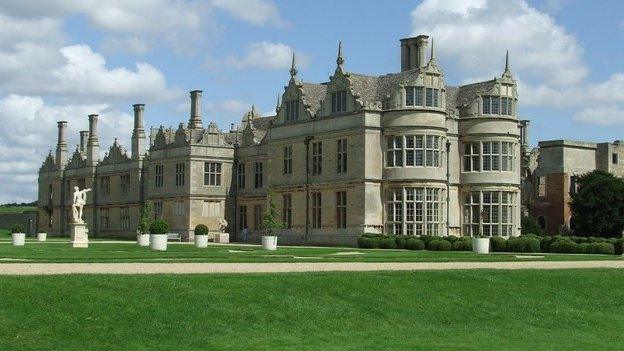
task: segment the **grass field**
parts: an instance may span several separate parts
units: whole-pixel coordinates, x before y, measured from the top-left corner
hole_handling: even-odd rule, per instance
[[[166,252],[153,251],[145,247],[140,247],[133,243],[91,243],[88,249],[73,249],[65,238],[63,243],[39,243],[30,241],[23,247],[14,247],[6,240],[0,243],[0,262],[39,262],[417,262],[490,261],[525,261],[536,260],[540,261],[565,260],[622,260],[622,256],[608,255],[598,255],[522,254],[520,259],[516,254],[501,254],[477,255],[470,252],[440,252],[397,250],[365,250],[350,248],[319,248],[281,247],[276,251],[266,251],[257,246],[210,246],[205,249],[197,249],[193,245],[179,244],[169,244]]]
[[[414,350],[418,349],[459,350],[621,350],[624,339],[624,281],[620,270],[586,270],[540,271],[467,271],[217,275],[100,276],[96,275],[9,277],[0,278],[0,350],[332,350]]]
[[[0,213],[22,213],[26,211],[33,211],[37,209],[37,207],[33,206],[6,206],[2,205],[4,206],[0,206]]]

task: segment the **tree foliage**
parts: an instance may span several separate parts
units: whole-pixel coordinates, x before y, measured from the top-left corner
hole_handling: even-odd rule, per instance
[[[146,201],[141,208],[141,216],[139,222],[137,226],[137,231],[142,234],[146,234],[149,230],[150,226],[151,226],[154,213],[154,205],[152,201]]]
[[[524,235],[531,234],[542,235],[543,231],[539,224],[535,218],[530,216],[522,216],[521,221],[521,229],[522,227],[521,234]]]
[[[284,228],[284,224],[278,220],[278,212],[277,207],[274,203],[272,193],[268,193],[268,198],[269,204],[268,209],[263,219],[262,227],[265,231],[265,236],[271,236],[275,235],[277,230]]]
[[[624,226],[624,181],[607,172],[597,170],[577,177],[578,190],[572,195],[570,204],[572,213],[571,224],[571,228],[577,236],[621,237]]]

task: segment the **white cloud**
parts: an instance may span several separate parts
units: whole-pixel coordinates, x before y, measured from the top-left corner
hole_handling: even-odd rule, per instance
[[[210,3],[215,7],[227,11],[235,17],[250,23],[257,25],[268,25],[266,24],[282,27],[286,26],[286,22],[281,17],[277,8],[273,2],[260,0],[214,0]]]
[[[251,68],[257,68],[274,70],[287,69],[291,66],[293,52],[293,48],[283,43],[273,43],[264,41],[249,44],[243,57],[229,57],[222,62],[217,64],[217,66],[226,67],[232,67],[240,69]],[[298,67],[304,67],[309,64],[310,58],[299,51],[295,52]]]
[[[586,77],[588,70],[582,60],[583,50],[574,37],[554,21],[552,17],[535,9],[522,0],[498,1],[476,0],[425,0],[412,13],[412,33],[433,35],[439,58],[451,57],[456,60],[460,69],[470,75],[489,76],[499,75],[502,71],[505,51],[510,50],[513,70],[521,71],[526,80],[545,80],[557,86],[578,83]]]
[[[624,109],[617,106],[612,105],[606,107],[586,108],[578,112],[574,115],[574,119],[577,121],[604,126],[624,125]]]
[[[42,98],[37,96],[26,96],[13,94],[0,99],[0,158],[0,184],[3,184],[3,190],[0,194],[0,203],[19,201],[31,201],[36,199],[37,173],[40,166],[49,150],[54,151],[56,144],[57,126],[56,122],[60,120],[68,120],[68,141],[70,157],[79,141],[77,131],[88,129],[87,115],[93,113],[100,114],[98,130],[102,154],[108,150],[113,138],[117,137],[124,146],[129,147],[129,143],[133,122],[130,114],[117,111],[106,104],[64,105],[46,105]]]

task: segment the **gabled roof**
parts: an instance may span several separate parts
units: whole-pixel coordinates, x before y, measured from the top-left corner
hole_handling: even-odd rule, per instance
[[[320,107],[320,103],[325,97],[327,89],[326,83],[317,84],[309,83],[302,83],[304,82],[298,84],[300,84],[303,96],[303,99],[308,106],[309,104],[309,109],[313,115],[318,111]]]
[[[496,83],[495,79],[492,80],[465,85],[459,87],[456,100],[456,106],[461,106],[466,105],[476,97],[477,93],[484,93],[490,90],[494,87]]]

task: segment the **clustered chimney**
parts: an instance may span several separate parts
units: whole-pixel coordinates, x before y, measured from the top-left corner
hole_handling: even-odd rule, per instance
[[[428,36],[424,35],[420,35],[415,37],[401,39],[401,72],[423,67],[426,63],[425,52],[428,42]]]
[[[60,168],[64,168],[67,163],[68,159],[68,151],[66,135],[67,125],[67,121],[57,121],[58,131],[58,140],[56,150],[56,163]]]
[[[134,112],[134,127],[132,137],[132,144],[131,151],[133,159],[143,159],[145,152],[145,143],[146,137],[143,125],[143,120],[145,105],[143,104],[133,104]]]
[[[194,90],[190,92],[191,102],[191,113],[189,123],[189,128],[194,129],[202,129],[201,110],[201,100],[202,90]]]
[[[89,120],[89,135],[87,145],[87,163],[92,166],[96,165],[99,160],[99,145],[100,147],[99,140],[97,134],[97,128],[98,114],[92,114],[88,116]]]
[[[88,140],[89,132],[84,130],[79,132],[80,138],[79,152],[83,154],[86,154],[86,148]]]

